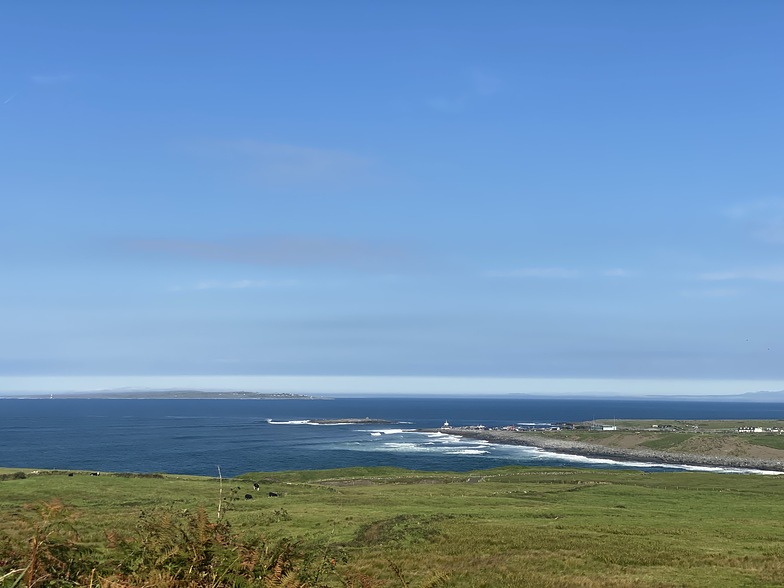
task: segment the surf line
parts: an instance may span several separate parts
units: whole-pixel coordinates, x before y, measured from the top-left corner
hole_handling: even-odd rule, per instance
[[[438,432],[473,439],[482,440],[499,445],[511,445],[531,447],[549,452],[555,455],[570,455],[588,459],[603,460],[631,467],[670,467],[679,469],[709,471],[720,473],[748,473],[772,475],[784,475],[784,463],[766,460],[695,454],[682,454],[651,450],[606,447],[593,444],[557,439],[548,439],[538,435],[510,431],[466,429],[453,427],[443,430],[423,430],[423,432]]]

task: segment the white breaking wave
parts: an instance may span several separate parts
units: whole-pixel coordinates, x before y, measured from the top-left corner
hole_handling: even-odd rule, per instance
[[[405,442],[397,443],[388,442],[384,443],[382,447],[386,449],[395,451],[414,452],[424,452],[431,451],[431,449],[422,445],[415,443],[403,443]]]
[[[649,469],[656,468],[719,473],[739,473],[769,475],[780,475],[784,472],[754,469],[738,468],[715,466],[704,466],[684,464],[618,460],[616,459],[585,456],[555,452],[533,447],[511,446],[496,443],[496,447],[512,448],[523,450],[530,457],[537,459],[556,459],[567,462],[602,465],[610,465],[615,467],[642,468]]]
[[[437,443],[430,439],[431,435],[424,435],[418,432],[411,432],[411,435],[423,436],[429,440],[423,442],[411,441],[385,442],[380,446],[375,445],[367,447],[367,450],[379,449],[387,451],[403,452],[408,453],[434,453],[444,455],[486,455],[491,453],[488,443],[471,440],[467,442],[460,437],[443,435],[449,439],[439,440]]]
[[[566,463],[636,469],[659,469],[722,473],[772,475],[780,475],[784,472],[754,469],[636,461],[627,461],[609,458],[584,456],[557,452],[529,446],[499,444],[484,440],[469,439],[444,433],[426,433],[410,429],[376,429],[369,432],[372,437],[383,437],[387,435],[401,435],[400,441],[392,441],[360,443],[354,446],[354,450],[369,451],[385,451],[407,453],[429,453],[447,456],[486,456],[490,458],[503,458],[518,461],[522,464],[532,464],[545,461],[555,461]]]
[[[431,439],[440,439],[457,444],[467,444],[465,443],[486,445],[491,443],[489,441],[482,439],[466,437],[450,434],[417,432],[418,434]]]

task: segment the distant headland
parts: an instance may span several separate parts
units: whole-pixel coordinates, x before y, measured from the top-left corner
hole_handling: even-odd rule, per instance
[[[312,400],[316,399],[323,400],[328,398],[291,393],[263,393],[247,391],[230,391],[178,390],[116,390],[81,392],[72,392],[52,394],[44,393],[19,395],[9,394],[3,394],[0,398],[59,399],[207,399],[273,400]]]

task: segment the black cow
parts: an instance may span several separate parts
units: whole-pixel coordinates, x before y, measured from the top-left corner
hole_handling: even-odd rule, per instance
[[[269,492],[268,495],[270,497],[277,497],[279,496],[278,493],[274,492]]]
[[[245,494],[244,498],[247,500],[253,499],[253,496],[250,494]]]

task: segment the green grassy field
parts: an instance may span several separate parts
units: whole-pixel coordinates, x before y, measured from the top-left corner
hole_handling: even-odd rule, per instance
[[[596,419],[596,423],[607,425],[615,425],[620,429],[643,430],[668,427],[675,430],[695,430],[717,432],[735,432],[740,427],[749,426],[767,428],[784,428],[784,420],[746,419],[702,420],[631,419],[609,419]]]
[[[615,421],[606,419],[598,422],[617,425],[617,430],[603,431],[579,429],[541,432],[542,437],[568,440],[616,448],[657,450],[673,453],[700,454],[715,456],[728,456],[784,462],[784,435],[774,431],[784,430],[784,423],[779,420],[725,420],[721,421],[675,420],[625,420]],[[737,433],[738,427],[762,427],[762,433]]]
[[[656,439],[655,439],[641,443],[642,446],[654,449],[665,450],[672,449],[677,447],[686,441],[691,439],[693,435],[689,433],[663,433]]]
[[[522,586],[609,587],[701,587],[784,586],[784,478],[769,476],[525,468],[517,467],[458,474],[416,472],[387,468],[250,474],[231,480],[169,476],[157,478],[104,475],[28,474],[26,478],[0,480],[0,520],[4,544],[20,546],[42,526],[33,506],[60,501],[74,518],[68,528],[79,533],[73,543],[92,550],[92,585],[131,586],[131,582],[111,584],[99,562],[112,558],[112,538],[150,532],[141,522],[185,519],[203,507],[209,521],[215,523],[222,488],[221,508],[234,533],[248,542],[264,536],[269,545],[288,537],[304,553],[296,563],[304,578],[298,586],[394,586],[517,587]],[[0,554],[0,578],[22,565]],[[11,586],[20,575],[9,574],[0,585]],[[89,585],[85,577],[66,585]],[[256,586],[279,585],[266,580]],[[315,577],[314,568],[325,569]]]

